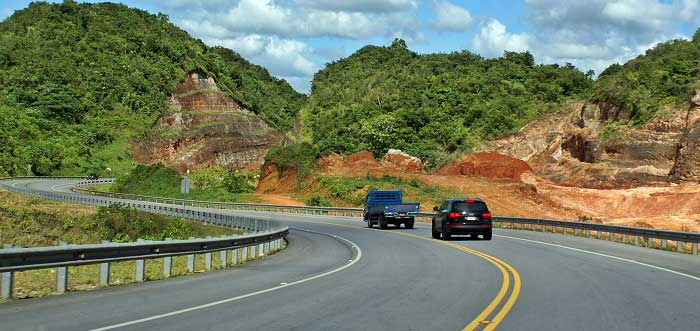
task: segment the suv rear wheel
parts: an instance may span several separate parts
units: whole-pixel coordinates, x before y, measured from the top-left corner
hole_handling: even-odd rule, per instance
[[[440,233],[436,230],[434,221],[433,220],[431,228],[432,232],[432,238],[435,239],[439,239],[440,237]]]
[[[445,240],[450,240],[451,238],[451,234],[447,232],[447,229],[443,227],[442,232],[442,239]]]
[[[491,240],[492,238],[492,233],[490,232],[483,235],[484,240]]]

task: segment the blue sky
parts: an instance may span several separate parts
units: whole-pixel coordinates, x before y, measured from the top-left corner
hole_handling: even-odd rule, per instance
[[[124,0],[119,2],[155,13],[161,12],[169,15],[172,22],[208,44],[228,47],[238,52],[254,63],[265,66],[273,75],[285,79],[301,92],[308,92],[313,75],[327,63],[349,55],[366,44],[387,45],[397,36],[405,39],[410,49],[420,53],[450,52],[466,49],[486,57],[500,56],[505,51],[530,51],[540,63],[572,63],[584,71],[591,69],[598,73],[612,63],[621,63],[640,54],[658,42],[674,38],[689,38],[700,25],[700,0],[501,0],[487,1],[465,0],[155,0]],[[19,0],[1,0],[0,5],[0,19],[7,17],[15,10],[26,7],[31,1]]]

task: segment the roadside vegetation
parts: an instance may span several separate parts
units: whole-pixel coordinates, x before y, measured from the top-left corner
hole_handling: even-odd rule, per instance
[[[147,240],[162,240],[166,238],[185,239],[191,237],[224,236],[242,233],[232,228],[204,224],[196,221],[148,213],[117,207],[96,207],[55,202],[25,196],[0,190],[0,244],[10,244],[21,247],[37,247],[58,245],[60,241],[72,244],[82,244],[99,243],[103,240],[118,242],[131,242],[139,238]],[[25,298],[49,295],[54,291],[54,269],[42,269],[15,273],[14,298]],[[69,267],[69,290],[80,290],[98,288],[99,265],[87,265],[76,267]],[[133,261],[112,263],[110,277],[113,285],[135,282],[135,269]],[[163,278],[161,259],[146,260],[146,280]],[[173,275],[187,275],[186,257],[174,257],[173,262]],[[195,271],[204,271],[203,256],[196,259]],[[217,254],[213,254],[215,266],[219,266]]]
[[[120,175],[129,171],[134,165],[130,156],[131,140],[140,138],[154,124],[160,113],[166,110],[168,97],[189,72],[199,69],[216,80],[221,91],[262,117],[274,128],[284,132],[292,129],[295,117],[307,97],[295,91],[286,81],[271,76],[265,68],[252,64],[233,51],[217,47],[211,48],[171,23],[167,14],[155,15],[119,4],[106,3],[94,4],[67,0],[58,4],[35,2],[0,22],[0,111],[0,175],[27,175],[27,164],[34,164],[33,173],[39,175],[83,175],[93,172],[103,175]]]
[[[265,158],[265,161],[274,163],[280,173],[284,172],[285,170],[292,169],[296,172],[298,187],[306,179],[317,166],[316,159],[319,156],[318,151],[312,144],[305,142],[298,143],[286,146],[274,147],[269,150]]]
[[[208,168],[195,170],[187,176],[190,180],[190,194],[181,194],[181,184],[182,176],[174,170],[159,164],[153,165],[138,165],[126,175],[119,177],[110,188],[112,192],[136,194],[163,197],[209,201],[234,202],[249,202],[258,200],[255,196],[251,194],[254,190],[253,184],[258,176],[257,172],[246,173],[240,172],[230,172],[222,168]]]
[[[700,29],[697,29],[691,41],[678,39],[660,43],[639,56],[622,65],[618,64],[613,64],[601,73],[596,82],[591,100],[595,102],[606,102],[619,108],[622,114],[620,117],[631,119],[626,123],[633,126],[642,124],[661,112],[668,106],[675,108],[687,107],[689,97],[692,93],[693,88],[700,88]]]
[[[109,207],[96,207],[55,202],[25,196],[0,190],[0,244],[10,244],[23,247],[57,246],[61,241],[76,244],[98,243],[104,240],[116,242],[132,242],[139,238],[149,240],[162,240],[166,238],[183,239],[195,237],[230,235],[238,232],[230,228],[208,225],[195,221],[167,216],[142,212],[117,206]]]
[[[397,148],[436,165],[451,154],[466,151],[475,146],[483,139],[493,138],[512,133],[539,116],[556,110],[567,101],[588,99],[593,83],[593,72],[583,73],[570,64],[564,66],[536,64],[531,53],[506,52],[501,58],[488,59],[468,51],[454,52],[447,54],[418,54],[408,49],[404,41],[397,38],[389,47],[365,46],[350,56],[329,64],[314,76],[310,97],[302,112],[302,129],[305,135],[321,153],[332,151],[343,154],[369,149],[375,156],[381,156],[390,148]]]
[[[459,192],[450,189],[425,185],[416,178],[404,178],[385,175],[378,177],[369,174],[364,177],[354,178],[331,176],[320,176],[317,182],[312,183],[305,187],[297,193],[307,205],[316,206],[341,206],[358,207],[362,206],[368,190],[378,189],[383,190],[403,190],[403,200],[407,202],[421,202],[421,211],[430,211],[436,205],[446,198],[460,196]]]

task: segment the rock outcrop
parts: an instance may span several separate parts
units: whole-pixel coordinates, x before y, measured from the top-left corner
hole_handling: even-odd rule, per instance
[[[626,122],[629,115],[613,105],[605,103],[584,105],[579,103],[570,105],[562,110],[531,123],[513,135],[483,144],[480,150],[497,152],[516,157],[527,162],[538,176],[561,185],[595,188],[622,188],[655,185],[668,185],[670,181],[696,181],[700,173],[700,156],[698,143],[699,127],[697,106],[691,106],[689,113],[667,110],[664,115],[654,118],[641,127],[631,128],[621,124]]]
[[[439,175],[452,176],[476,176],[494,179],[509,179],[519,181],[522,174],[528,172],[532,172],[532,168],[524,161],[505,155],[493,152],[478,152],[469,154],[457,161],[449,163],[439,168],[436,173]]]
[[[695,89],[690,106],[686,115],[686,126],[682,137],[678,144],[674,165],[671,171],[671,177],[676,181],[687,181],[700,182],[700,90]]]
[[[418,158],[410,155],[400,150],[394,149],[389,149],[382,159],[382,163],[387,163],[397,167],[401,169],[405,172],[420,172],[423,166],[422,161]]]
[[[145,138],[134,143],[134,158],[141,163],[153,163],[160,162],[181,172],[192,169],[214,166],[219,166],[231,170],[250,169],[258,169],[263,161],[268,149],[281,143],[283,137],[268,125],[264,120],[252,112],[245,109],[237,102],[220,91],[214,79],[196,71],[189,74],[168,100],[169,110],[163,114]]]

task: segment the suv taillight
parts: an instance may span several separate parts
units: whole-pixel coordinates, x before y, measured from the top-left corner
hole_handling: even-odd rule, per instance
[[[461,213],[455,212],[452,212],[448,213],[448,219],[452,219],[459,218],[461,215]]]
[[[486,213],[482,213],[482,215],[481,215],[483,219],[487,219],[490,220],[492,216],[493,215],[489,212],[484,212]]]

